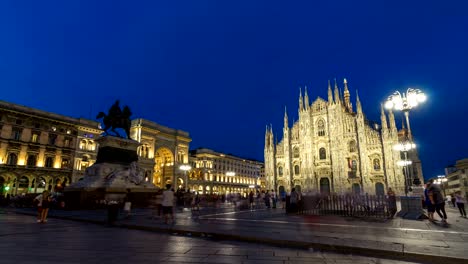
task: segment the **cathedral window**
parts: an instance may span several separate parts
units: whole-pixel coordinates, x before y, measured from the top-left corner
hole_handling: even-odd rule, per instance
[[[319,120],[317,124],[318,128],[318,136],[325,136],[325,125],[323,120]]]
[[[325,148],[320,148],[319,151],[319,159],[322,160],[326,159],[326,152]]]
[[[293,151],[293,154],[294,158],[299,158],[299,148],[295,147]]]
[[[374,170],[378,171],[379,170],[381,169],[380,164],[380,160],[376,158],[376,159],[373,160],[373,166]]]
[[[349,151],[352,152],[356,152],[357,150],[356,141],[353,140],[349,142]]]
[[[278,175],[281,176],[283,175],[283,168],[282,167],[278,167]]]
[[[299,165],[295,165],[294,167],[294,171],[295,175],[299,175],[300,174],[300,170]]]

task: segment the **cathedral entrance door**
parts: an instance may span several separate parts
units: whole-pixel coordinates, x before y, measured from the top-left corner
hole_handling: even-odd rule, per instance
[[[385,195],[384,186],[382,183],[379,182],[375,184],[375,192],[377,196],[383,196]]]
[[[330,183],[328,178],[321,178],[320,181],[320,193],[326,195],[330,194]]]

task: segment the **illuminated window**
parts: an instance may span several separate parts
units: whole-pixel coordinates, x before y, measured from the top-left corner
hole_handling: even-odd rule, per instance
[[[31,138],[31,142],[33,143],[37,143],[38,141],[39,135],[37,133],[33,133]]]
[[[62,168],[68,168],[69,164],[69,160],[67,159],[62,159],[61,169]]]
[[[81,149],[85,149],[87,144],[85,143],[87,143],[86,140],[82,140],[81,139],[79,148]]]

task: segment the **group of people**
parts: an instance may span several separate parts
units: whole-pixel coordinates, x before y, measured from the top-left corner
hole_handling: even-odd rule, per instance
[[[273,190],[268,190],[259,192],[258,191],[256,196],[252,189],[248,196],[249,202],[249,208],[253,210],[255,203],[259,204],[263,202],[268,209],[273,208],[277,208],[278,197],[275,191]]]
[[[426,184],[424,193],[425,199],[425,204],[427,208],[428,213],[428,217],[430,221],[436,221],[434,217],[435,211],[441,219],[442,223],[447,224],[447,215],[445,207],[446,200],[443,194],[441,189],[438,184],[434,184],[434,182],[431,178]],[[454,199],[451,203],[456,203],[460,212],[461,216],[466,218],[465,204],[465,200],[461,192],[457,192],[453,195]]]

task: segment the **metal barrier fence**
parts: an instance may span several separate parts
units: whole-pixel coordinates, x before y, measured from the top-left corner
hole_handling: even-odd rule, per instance
[[[297,206],[297,211],[295,212],[291,211],[292,207],[289,204],[289,196],[286,200],[286,208],[287,212],[308,215],[334,215],[355,217],[384,219],[393,217],[396,212],[396,199],[389,199],[384,196],[366,195],[331,195],[327,196],[319,195],[308,195],[306,196],[302,196]]]

